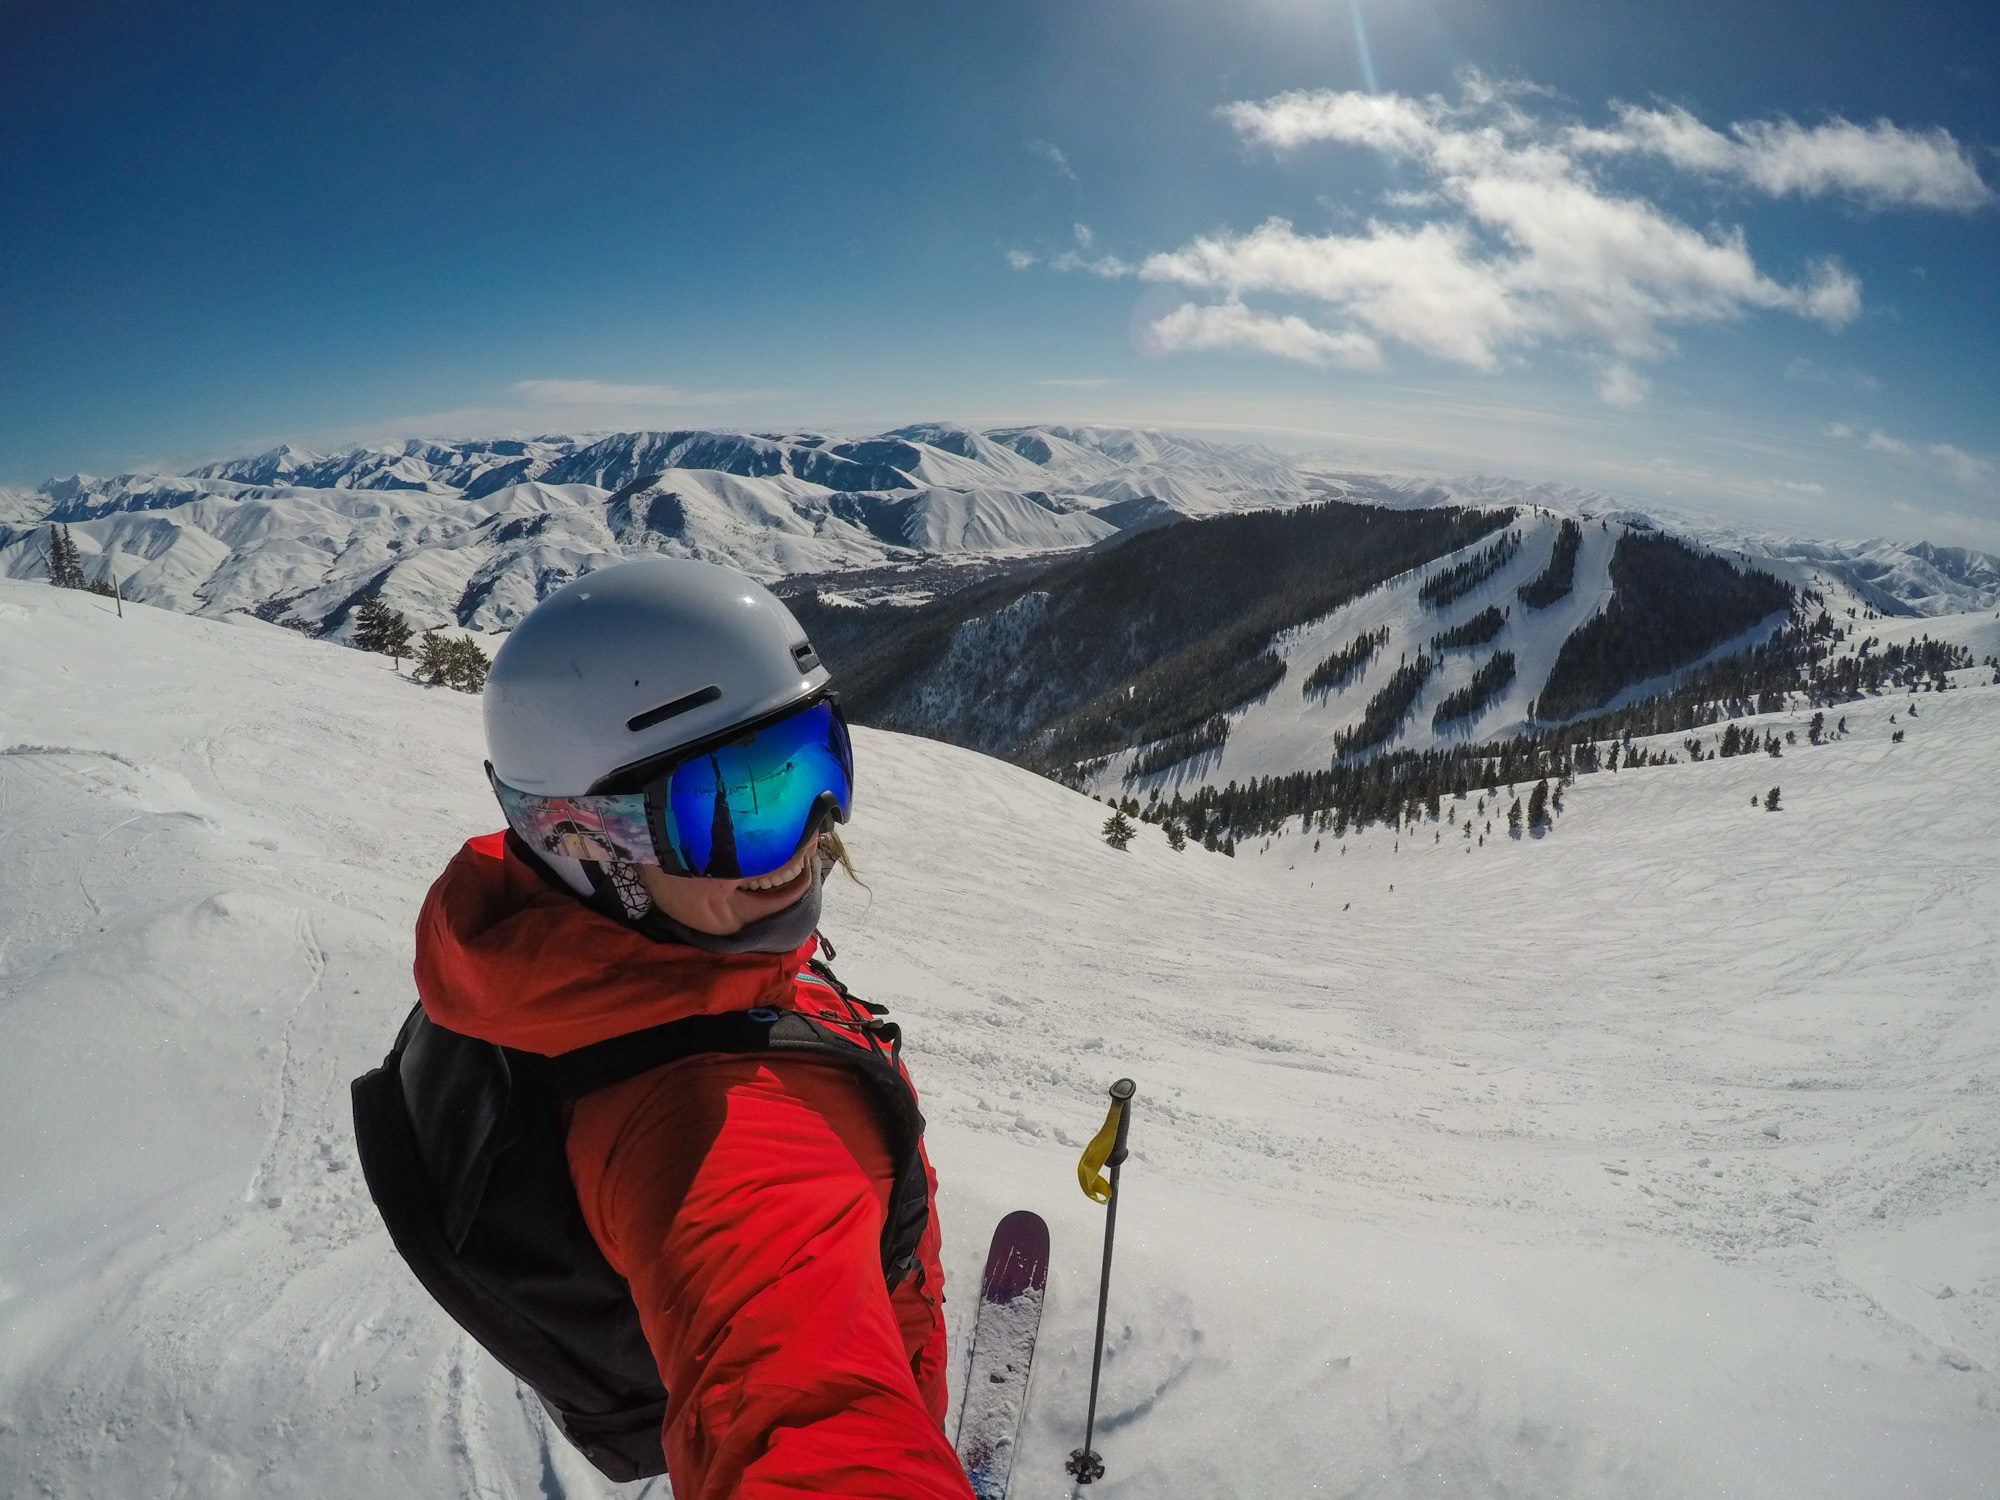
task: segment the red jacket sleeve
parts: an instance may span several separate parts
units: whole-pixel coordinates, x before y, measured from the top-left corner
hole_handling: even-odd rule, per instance
[[[893,1164],[871,1107],[844,1070],[807,1059],[702,1058],[663,1068],[577,1101],[568,1150],[583,1212],[607,1258],[627,1279],[670,1397],[662,1437],[676,1500],[817,1496],[968,1500],[970,1486],[944,1433],[944,1351],[935,1213],[920,1248],[919,1267],[890,1297],[881,1269],[880,1238]]]

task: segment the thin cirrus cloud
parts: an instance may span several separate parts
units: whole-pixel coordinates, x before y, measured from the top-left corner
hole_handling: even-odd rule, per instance
[[[699,395],[666,385],[646,384],[623,384],[594,380],[530,379],[515,382],[510,388],[513,394],[526,401],[558,406],[627,406],[661,404],[673,405],[688,404],[702,399]]]
[[[1990,490],[2000,475],[2000,466],[1993,460],[1944,442],[1923,443],[1909,441],[1874,428],[1858,440],[1865,451],[1882,455],[1916,467],[1941,472],[1963,487],[1982,492]],[[1826,435],[1839,440],[1858,439],[1856,434],[1847,424],[1835,423],[1826,427]]]
[[[1457,100],[1352,91],[1295,91],[1217,111],[1245,143],[1283,154],[1321,143],[1371,149],[1406,164],[1426,180],[1383,195],[1385,212],[1356,233],[1312,234],[1275,215],[1247,231],[1219,230],[1131,262],[1082,244],[1047,259],[1052,269],[1141,278],[1216,299],[1185,302],[1152,323],[1149,341],[1160,350],[1240,349],[1312,364],[1375,369],[1395,347],[1477,371],[1497,371],[1544,347],[1580,354],[1599,370],[1598,395],[1614,407],[1643,403],[1650,385],[1636,367],[1674,354],[1676,329],[1778,312],[1841,330],[1862,312],[1862,283],[1835,258],[1823,257],[1790,282],[1760,269],[1740,228],[1697,229],[1636,192],[1609,187],[1601,173],[1614,158],[1648,152],[1690,172],[1730,176],[1769,193],[1845,194],[1875,206],[1970,208],[1989,194],[1963,149],[1943,131],[1907,132],[1891,125],[1798,127],[1786,121],[1741,123],[1707,141],[1693,115],[1616,106],[1616,126],[1592,131],[1551,115],[1532,85],[1497,85],[1468,72]]]
[[[1046,140],[1036,139],[1028,142],[1028,148],[1046,161],[1065,179],[1071,182],[1077,182],[1077,177],[1064,152],[1056,145]]]

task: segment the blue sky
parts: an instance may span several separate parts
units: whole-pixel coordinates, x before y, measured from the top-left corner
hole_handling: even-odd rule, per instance
[[[1918,536],[2000,550],[2000,6],[1959,5],[1476,3],[1471,0],[1098,0],[1004,5],[501,3],[479,8],[382,5],[35,6],[11,19],[0,85],[0,483],[184,461],[276,443],[687,424],[862,430],[914,420],[1107,420],[1237,433],[1368,462],[1561,479],[1818,534]]]

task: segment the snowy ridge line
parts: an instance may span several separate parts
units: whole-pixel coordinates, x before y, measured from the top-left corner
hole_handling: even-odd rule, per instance
[[[38,507],[17,495],[0,507],[0,576],[42,577],[46,544],[38,521],[68,525],[91,580],[116,572],[127,597],[195,613],[256,612],[346,638],[358,601],[375,595],[419,623],[503,631],[561,582],[621,556],[653,552],[718,560],[766,580],[928,558],[1015,556],[1083,548],[1168,519],[1298,504],[1306,493],[1286,460],[1257,449],[1126,429],[1054,427],[975,430],[932,423],[859,439],[705,431],[629,432],[583,444],[567,439],[450,444],[417,442],[323,456],[292,448],[201,468],[192,475],[75,476],[43,485]]]
[[[352,605],[373,592],[420,623],[502,631],[550,587],[614,557],[652,551],[720,560],[766,580],[936,557],[1024,556],[1102,544],[1167,521],[1332,497],[1385,506],[1513,505],[1658,530],[1661,522],[1613,497],[1570,487],[1482,477],[1439,478],[1336,471],[1267,451],[1157,432],[1055,425],[986,430],[932,422],[859,438],[690,430],[455,442],[417,441],[319,454],[289,446],[175,475],[68,476],[32,490],[0,490],[0,577],[42,577],[45,524],[69,524],[93,581],[116,572],[128,597],[198,614],[282,607],[307,628],[347,636]],[[1795,541],[1657,512],[1677,532],[1800,580],[1830,578],[1880,612],[1939,614],[2000,604],[2000,558],[1921,543]]]

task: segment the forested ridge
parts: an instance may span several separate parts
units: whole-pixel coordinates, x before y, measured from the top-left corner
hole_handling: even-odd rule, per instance
[[[1168,525],[1036,569],[978,584],[926,605],[857,610],[805,595],[789,601],[842,688],[843,701],[857,722],[950,739],[1045,770],[1176,735],[1205,744],[1213,718],[1275,687],[1285,668],[1270,644],[1281,632],[1324,616],[1390,579],[1461,549],[1513,522],[1515,512],[1447,508],[1406,511],[1329,500],[1289,510],[1253,512]]]

